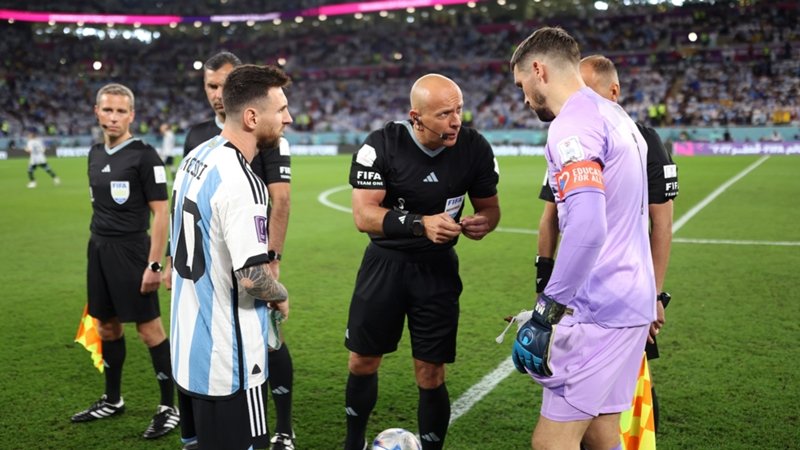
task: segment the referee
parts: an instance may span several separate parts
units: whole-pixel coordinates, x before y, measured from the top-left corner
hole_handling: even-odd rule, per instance
[[[271,257],[275,260],[269,265],[276,280],[280,276],[279,270],[288,223],[290,206],[290,187],[291,175],[289,142],[281,136],[278,145],[257,153],[250,162],[251,169],[267,186],[269,198],[269,212],[268,231]],[[295,439],[292,423],[293,365],[291,355],[280,332],[280,341],[271,346],[268,360],[270,376],[269,380],[277,419],[275,434],[272,439],[271,450],[293,450]],[[188,133],[184,145],[184,156],[199,146],[220,134],[226,122],[227,115],[222,100],[223,90],[229,72],[242,65],[240,59],[230,52],[221,52],[208,59],[204,66],[204,88],[209,102],[215,113],[214,119],[199,123],[193,126]],[[171,273],[171,258],[167,257],[167,267]],[[171,288],[171,279],[165,278],[165,283]]]
[[[181,163],[174,182],[171,252],[174,257],[171,334],[174,343],[173,374],[184,419],[181,423],[182,435],[193,437],[200,449],[242,450],[266,446],[269,441],[263,393],[269,373],[266,363],[269,327],[267,302],[287,316],[289,311],[287,291],[272,274],[266,225],[268,219],[266,187],[248,166],[258,152],[274,147],[291,119],[283,89],[291,81],[279,68],[244,65],[231,72],[223,93],[229,117],[220,135],[194,149]]]
[[[104,396],[89,408],[72,416],[72,422],[86,422],[104,418],[124,412],[125,406],[120,394],[122,373],[126,350],[123,322],[135,322],[140,338],[149,349],[161,393],[161,400],[156,413],[144,434],[144,438],[157,438],[171,431],[179,423],[179,412],[174,406],[174,387],[171,376],[170,347],[161,322],[158,293],[160,283],[161,261],[167,236],[168,209],[165,167],[156,150],[149,145],[132,137],[129,128],[134,118],[134,95],[126,86],[111,84],[100,89],[97,94],[95,112],[104,134],[105,144],[95,144],[90,150],[88,171],[93,212],[88,250],[87,287],[89,314],[99,321],[98,331],[102,340],[106,387]],[[148,236],[148,231],[152,211],[152,235]]]
[[[349,374],[346,391],[347,435],[344,450],[362,450],[367,448],[365,436],[370,414],[377,400],[378,386],[377,372],[383,355],[396,351],[407,316],[419,395],[418,423],[423,449],[428,450],[442,449],[450,419],[450,403],[445,381],[445,364],[455,362],[460,296],[462,289],[455,246],[460,234],[478,241],[496,227],[501,217],[496,187],[499,177],[491,146],[477,131],[462,126],[463,99],[460,89],[452,80],[432,73],[421,78],[412,86],[410,120],[391,122],[369,135],[361,148],[353,157],[350,175],[354,221],[359,231],[368,233],[371,241],[367,248],[358,273],[350,307],[345,344],[350,351]],[[467,194],[474,209],[474,215],[462,216]]]
[[[656,291],[660,293],[656,299],[657,320],[651,324],[646,350],[648,360],[656,359],[659,355],[656,340],[656,336],[665,322],[664,307],[670,296],[662,291],[671,249],[673,214],[673,201],[678,195],[677,168],[655,130],[637,122],[636,124],[647,145],[648,208],[650,220],[650,246],[654,264]],[[537,294],[541,293],[549,281],[554,263],[554,256],[559,236],[558,218],[553,191],[546,176],[539,198],[546,201],[545,209],[541,218],[538,237],[537,276]],[[603,97],[615,103],[621,94],[617,70],[611,60],[598,54],[584,58],[580,64],[581,75],[586,85]],[[651,392],[653,398],[654,422],[657,431],[659,414],[658,401],[653,386]]]

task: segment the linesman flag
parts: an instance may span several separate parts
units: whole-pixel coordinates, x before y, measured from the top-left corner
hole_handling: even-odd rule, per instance
[[[654,417],[653,412],[649,364],[645,353],[641,364],[631,409],[622,413],[620,423],[620,431],[623,450],[656,450]]]
[[[88,302],[83,313],[75,341],[79,343],[91,352],[91,357],[94,365],[102,374],[104,371],[104,365],[102,353],[102,342],[97,330],[97,320],[92,317],[88,314]]]

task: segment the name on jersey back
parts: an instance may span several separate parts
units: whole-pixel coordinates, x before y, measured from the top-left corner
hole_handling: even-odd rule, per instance
[[[184,159],[181,165],[180,170],[184,170],[192,176],[199,180],[206,169],[207,169],[208,165],[201,161],[193,157]]]

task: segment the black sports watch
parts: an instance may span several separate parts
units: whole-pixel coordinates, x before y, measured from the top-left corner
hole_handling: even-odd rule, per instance
[[[273,250],[269,250],[267,254],[269,261],[271,262],[276,260],[280,262],[282,254],[276,252]]]
[[[411,226],[411,230],[414,236],[423,236],[425,232],[424,226],[422,222],[422,215],[416,215],[413,220]]]
[[[158,262],[149,262],[147,268],[154,272],[158,273],[162,271],[162,265]]]

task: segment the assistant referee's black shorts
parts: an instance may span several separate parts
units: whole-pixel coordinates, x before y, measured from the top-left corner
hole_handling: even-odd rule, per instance
[[[410,332],[413,358],[432,363],[453,363],[456,355],[456,343],[459,313],[459,298],[463,288],[458,271],[458,259],[454,249],[436,252],[414,253],[385,249],[371,242],[367,248],[358,273],[354,293],[351,301],[345,345],[351,351],[365,355],[382,355],[396,351],[403,331],[404,321],[408,316],[408,328]]]
[[[111,237],[92,234],[88,246],[87,290],[88,294],[88,314],[97,319],[107,320],[117,316],[121,322],[145,323],[160,317],[159,295],[156,291],[143,296],[140,292],[143,273],[147,266],[150,246],[150,237],[145,232],[119,237]]]

